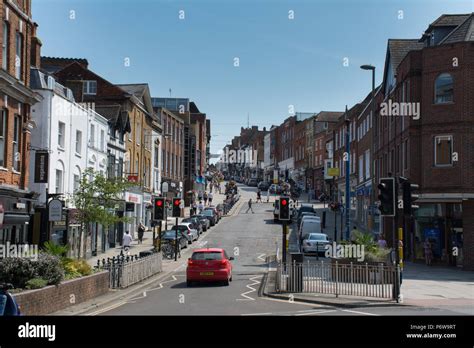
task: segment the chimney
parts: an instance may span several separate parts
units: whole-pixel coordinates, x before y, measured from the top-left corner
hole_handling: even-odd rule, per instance
[[[42,44],[38,37],[37,36],[37,31],[38,25],[37,23],[33,23],[32,31],[31,46],[31,55],[30,62],[31,66],[38,68],[40,68],[41,64],[41,48]]]

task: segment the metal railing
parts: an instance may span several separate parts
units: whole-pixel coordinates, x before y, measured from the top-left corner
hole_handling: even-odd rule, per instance
[[[109,271],[109,288],[125,288],[141,281],[149,277],[162,271],[162,254],[158,252],[140,258],[136,255],[132,256],[122,256],[105,259],[98,261],[96,268]]]
[[[320,261],[322,262],[308,263],[310,262],[288,264],[278,263],[276,277],[276,292],[335,294],[336,296],[343,295],[350,295],[355,296],[398,299],[399,289],[400,270],[398,266],[389,266],[382,264],[376,265],[347,263]]]

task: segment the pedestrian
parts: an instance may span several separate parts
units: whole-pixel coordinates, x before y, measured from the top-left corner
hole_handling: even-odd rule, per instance
[[[426,265],[431,266],[432,262],[433,255],[432,246],[431,240],[427,238],[424,243],[424,245],[425,261]]]
[[[192,215],[196,215],[197,211],[197,205],[195,201],[193,201],[192,206]]]
[[[208,195],[207,192],[204,192],[203,198],[204,200],[204,204],[206,207],[208,199]]]
[[[209,206],[210,205],[212,205],[213,195],[212,190],[208,195]]]
[[[203,200],[203,193],[204,192],[200,191],[198,193],[198,200],[201,201]]]
[[[204,206],[202,200],[200,200],[198,206],[199,215],[200,213],[201,215],[204,209]]]
[[[126,232],[123,237],[122,242],[122,247],[124,251],[128,254],[129,253],[130,245],[131,247],[132,238],[129,232],[130,231],[126,231]]]
[[[262,190],[258,189],[257,194],[257,198],[256,202],[260,202],[259,201],[262,203],[261,195],[261,191]]]
[[[350,238],[351,238],[351,243],[354,244],[355,244],[357,238],[360,233],[357,229],[357,227],[355,226],[353,226],[353,230],[352,230]]]
[[[142,244],[143,240],[143,238],[145,230],[145,226],[143,224],[141,220],[139,224],[138,225],[138,229],[137,227],[138,233],[138,243],[141,244]]]
[[[267,203],[269,203],[270,193],[270,189],[268,189],[267,192]]]
[[[378,239],[377,243],[380,248],[385,248],[387,247],[387,243],[382,234],[381,233],[378,237]]]
[[[248,202],[248,208],[246,212],[247,214],[249,210],[251,210],[253,214],[254,212],[252,208],[252,199],[250,198]]]

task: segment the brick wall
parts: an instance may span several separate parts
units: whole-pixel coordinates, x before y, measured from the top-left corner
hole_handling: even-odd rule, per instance
[[[104,294],[108,292],[109,288],[109,279],[108,272],[106,271],[88,276],[63,282],[57,286],[50,286],[40,289],[26,291],[15,295],[15,299],[20,306],[23,315],[43,315],[53,313],[68,307],[91,299]],[[75,298],[75,302],[71,303],[72,294]]]

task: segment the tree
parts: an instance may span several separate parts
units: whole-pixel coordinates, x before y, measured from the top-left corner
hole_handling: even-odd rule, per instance
[[[78,188],[72,197],[72,201],[76,209],[75,219],[81,224],[78,252],[78,257],[80,256],[81,244],[83,240],[83,256],[86,252],[86,238],[89,234],[90,229],[92,224],[101,225],[105,228],[111,225],[122,222],[129,222],[129,218],[125,217],[120,217],[115,214],[116,205],[123,202],[123,193],[128,189],[134,185],[122,177],[107,178],[101,173],[88,168],[83,174],[80,180]]]

